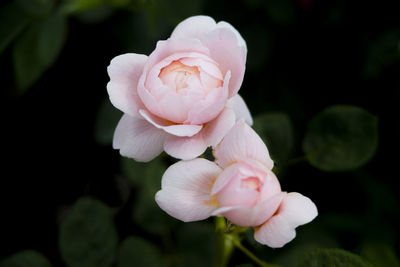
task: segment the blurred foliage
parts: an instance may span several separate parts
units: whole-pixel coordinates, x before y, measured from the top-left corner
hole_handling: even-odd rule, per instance
[[[25,250],[27,251],[22,251],[12,255],[5,259],[0,262],[0,266],[3,267],[49,267],[53,266],[51,264],[44,256],[37,252],[32,250]]]
[[[110,209],[99,201],[91,198],[82,198],[76,202],[62,224],[60,229],[59,244],[62,256],[68,266],[73,267],[90,267],[94,266],[103,267],[107,267],[112,265],[116,256],[118,237],[111,213]]]
[[[306,255],[298,267],[329,267],[333,266],[350,267],[372,267],[372,265],[358,255],[339,249],[316,249]]]
[[[270,154],[272,158],[278,166],[278,171],[281,166],[283,167],[288,161],[293,153],[294,143],[293,131],[290,119],[286,114],[282,113],[265,113],[254,118],[254,123],[253,127],[256,132],[261,136],[264,142],[267,146],[269,150]]]
[[[162,261],[162,257],[159,249],[145,239],[132,236],[125,239],[120,246],[118,256],[118,267],[132,267],[134,263],[134,265],[138,266],[155,267],[161,267],[167,265]]]
[[[398,267],[400,266],[400,262],[396,255],[396,254],[393,248],[392,248],[386,244],[382,243],[381,244],[377,243],[366,243],[362,245],[361,250],[361,256],[362,256],[370,262],[376,267]]]
[[[66,35],[67,24],[66,17],[58,14],[54,14],[39,22],[29,26],[27,30],[23,35],[19,37],[15,44],[13,53],[14,69],[18,87],[22,90],[28,89],[32,84],[38,80],[45,70],[51,66],[55,61],[63,46]]]
[[[373,156],[378,144],[378,122],[377,118],[360,108],[352,106],[333,106],[327,108],[315,117],[311,121],[303,143],[303,149],[310,163],[314,166],[322,170],[329,171],[343,171],[355,169],[366,163]]]
[[[103,101],[98,111],[98,114],[96,120],[94,135],[95,140],[100,144],[104,145],[108,145],[108,146],[112,144],[113,135],[116,127],[122,115],[121,111],[120,111],[113,106],[108,98]]]

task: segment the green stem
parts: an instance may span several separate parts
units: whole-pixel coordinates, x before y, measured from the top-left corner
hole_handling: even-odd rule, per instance
[[[241,241],[234,241],[234,246],[240,250],[256,263],[260,266],[263,267],[280,267],[280,266],[273,264],[271,264],[267,263],[260,259],[249,250],[243,246],[240,242]]]
[[[225,217],[216,217],[215,223],[216,243],[216,252],[215,256],[214,267],[225,267],[229,261],[229,259],[232,253],[234,248],[232,240],[225,232],[226,228],[226,222],[224,218]]]

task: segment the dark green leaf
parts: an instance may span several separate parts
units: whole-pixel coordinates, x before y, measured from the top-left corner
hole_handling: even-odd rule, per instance
[[[294,1],[288,0],[269,0],[263,2],[267,13],[269,18],[273,21],[278,24],[286,25],[288,24],[294,19],[295,13]]]
[[[27,251],[22,251],[14,254],[5,259],[0,262],[0,267],[50,267],[52,266],[50,262],[41,254],[35,251],[31,250],[25,250]]]
[[[196,267],[208,266],[212,266],[215,250],[215,235],[213,225],[209,223],[205,222],[193,222],[184,224],[180,227],[177,233],[178,261],[178,265],[183,267],[187,266]]]
[[[400,262],[393,248],[386,244],[380,243],[382,244],[376,243],[364,243],[361,249],[361,255],[370,262],[374,264],[375,267],[400,267]]]
[[[309,162],[315,167],[325,171],[343,171],[355,169],[366,163],[374,154],[376,150],[378,142],[378,119],[366,111],[358,107],[352,106],[339,105],[329,107],[314,117],[310,123],[308,131],[303,142],[303,149]]]
[[[143,228],[152,233],[162,233],[166,231],[168,227],[177,223],[178,221],[171,217],[158,207],[155,201],[155,195],[158,190],[160,190],[161,180],[163,174],[167,168],[167,166],[160,155],[159,157],[148,163],[140,163],[130,159],[122,159],[122,164],[121,168],[123,173],[132,183],[138,187],[138,192],[133,211],[133,220]]]
[[[286,162],[290,156],[293,148],[293,132],[291,123],[289,118],[286,114],[277,112],[275,113],[265,113],[256,117],[255,116],[253,128],[261,137],[266,144],[273,160],[277,162],[278,166],[281,164]]]
[[[118,256],[118,267],[129,267],[136,266],[155,267],[159,267],[166,266],[162,259],[161,253],[156,246],[144,239],[137,237],[131,236],[124,240],[120,246]]]
[[[16,0],[16,2],[24,11],[26,13],[32,17],[42,17],[48,15],[52,9],[54,5],[54,0]]]
[[[290,267],[296,267],[305,254],[318,248],[331,247],[335,247],[339,245],[335,239],[335,235],[330,235],[325,229],[315,224],[304,226],[299,229],[296,229],[297,234],[295,239],[286,245],[278,251],[274,252],[275,257],[273,263],[279,266]],[[268,256],[266,259],[268,260]]]
[[[41,26],[40,33],[39,31],[38,48],[39,58],[42,65],[46,68],[52,65],[57,58],[62,48],[65,41],[67,29],[67,17],[62,15],[56,14],[47,18]]]
[[[317,249],[313,251],[308,253],[307,253],[299,265],[299,267],[331,267],[335,266],[339,267],[372,267],[372,265],[359,256],[350,252],[340,249]]]
[[[52,65],[57,58],[63,45],[66,35],[67,22],[66,17],[56,14],[55,14],[37,24],[31,25],[25,33],[16,42],[13,52],[13,62],[17,85],[21,90],[25,90],[29,87],[42,75],[44,71]]]
[[[397,29],[386,32],[377,38],[379,39],[369,43],[367,50],[366,61],[364,65],[364,74],[371,77],[376,77],[380,75],[384,69],[386,67],[400,60],[399,44],[400,36],[400,31]]]
[[[118,239],[117,232],[113,222],[113,218],[109,208],[99,201],[91,198],[82,198],[76,202],[67,216],[61,226],[60,233],[59,242],[61,254],[67,265],[71,267],[108,267],[113,263],[116,255]]]
[[[113,135],[117,125],[122,115],[122,113],[112,105],[108,97],[101,105],[98,111],[96,120],[95,129],[95,140],[99,143],[104,145],[108,145],[112,143]]]
[[[28,23],[29,19],[26,14],[22,12],[18,5],[14,2],[13,2],[3,7],[0,11],[0,54],[6,48],[23,29]]]
[[[77,13],[94,9],[101,7],[102,7],[109,1],[105,0],[66,0],[64,4],[63,9],[65,13]]]

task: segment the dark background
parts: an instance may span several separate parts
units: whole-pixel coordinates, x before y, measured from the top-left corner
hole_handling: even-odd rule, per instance
[[[64,46],[58,58],[33,85],[23,92],[16,85],[13,67],[13,47],[12,43],[0,54],[1,87],[2,159],[0,194],[0,240],[1,244],[0,259],[24,249],[34,249],[41,252],[57,266],[62,266],[58,245],[58,232],[65,208],[74,203],[81,196],[92,195],[112,207],[122,208],[116,219],[120,239],[134,232],[151,240],[154,236],[131,229],[136,225],[130,222],[130,212],[124,207],[114,177],[120,173],[120,154],[108,144],[99,144],[95,137],[96,120],[99,109],[107,98],[106,85],[109,79],[105,70],[113,56],[129,52],[149,54],[154,48],[157,40],[166,39],[178,22],[189,16],[199,14],[211,15],[216,21],[224,20],[230,23],[240,32],[247,43],[248,53],[245,78],[240,92],[254,116],[269,111],[285,112],[291,120],[295,135],[295,149],[292,157],[302,157],[301,142],[311,118],[328,106],[336,104],[357,105],[379,118],[379,145],[375,155],[366,165],[353,171],[328,173],[321,171],[302,161],[287,169],[282,177],[282,188],[288,191],[298,191],[311,198],[318,207],[320,215],[316,222],[323,230],[336,238],[340,247],[357,252],[361,242],[366,239],[388,243],[395,251],[399,252],[399,196],[396,183],[398,177],[399,119],[400,22],[398,1],[333,1],[293,0],[275,1],[248,0],[244,1],[195,1],[191,4],[172,0],[170,4],[153,1],[133,2],[132,6],[103,6],[98,15],[92,11],[74,13],[68,16],[68,29]],[[369,227],[367,232],[360,232],[350,227],[333,226],[328,221],[335,216],[342,218],[369,218],[362,222]],[[371,194],[380,201],[376,213],[371,212]],[[395,210],[385,207],[386,199],[396,202]],[[233,261],[242,262],[241,256],[235,254]],[[127,203],[131,203],[136,197],[132,194]],[[371,193],[371,187],[377,189]]]

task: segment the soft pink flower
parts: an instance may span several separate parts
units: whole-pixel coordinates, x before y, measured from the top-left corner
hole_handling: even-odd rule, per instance
[[[290,193],[282,192],[278,181],[272,170],[273,164],[267,148],[261,138],[241,119],[228,133],[214,150],[214,155],[216,159],[216,163],[200,158],[187,161],[181,161],[169,167],[163,176],[161,189],[156,195],[156,201],[160,207],[172,216],[185,222],[202,220],[214,215],[222,215],[237,225],[246,227],[250,226],[255,227],[255,239],[259,242],[272,247],[280,247],[295,238],[295,227],[307,223],[314,219],[317,214],[317,209],[312,201],[298,193]]]
[[[251,125],[252,119],[243,99],[237,94],[243,80],[247,50],[245,42],[236,29],[226,22],[216,23],[212,18],[205,16],[194,16],[183,21],[175,29],[169,39],[158,42],[155,50],[148,56],[130,53],[115,57],[108,68],[110,79],[107,88],[112,104],[125,113],[118,125],[114,136],[113,147],[120,150],[121,155],[133,158],[138,161],[149,161],[164,150],[173,157],[184,159],[192,159],[202,154],[208,146],[216,146],[238,119],[243,118]]]

